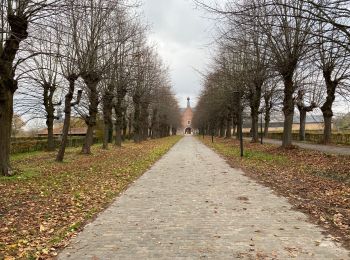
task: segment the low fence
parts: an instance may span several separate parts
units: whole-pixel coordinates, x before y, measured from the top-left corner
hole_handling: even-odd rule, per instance
[[[47,150],[47,138],[45,137],[34,137],[32,138],[12,138],[11,141],[11,154],[15,154],[22,153],[38,151],[43,151]],[[77,147],[82,146],[84,141],[84,137],[69,137],[68,140],[67,147]],[[54,139],[55,147],[59,147],[61,140],[57,138]],[[94,138],[94,143],[98,143],[102,141],[98,138]]]
[[[332,135],[332,142],[336,144],[339,144],[350,145],[350,133],[335,133],[333,134]],[[323,133],[319,133],[319,132],[314,133],[310,132],[312,133],[306,133],[305,136],[305,141],[315,143],[322,143],[323,141]],[[282,137],[283,133],[281,132],[272,132],[268,134],[268,138],[282,140]],[[299,139],[299,133],[293,131],[292,136],[293,140],[298,141]],[[249,132],[244,134],[245,138],[250,136]]]

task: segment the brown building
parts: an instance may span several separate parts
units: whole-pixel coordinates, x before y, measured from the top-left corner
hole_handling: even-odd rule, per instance
[[[193,111],[190,104],[190,99],[188,96],[187,101],[187,107],[184,109],[182,109],[182,113],[181,126],[180,132],[184,134],[192,134],[193,132],[192,122],[193,116]]]

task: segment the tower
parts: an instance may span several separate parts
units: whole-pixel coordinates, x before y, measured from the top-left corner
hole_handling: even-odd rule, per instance
[[[193,113],[190,102],[190,97],[188,97],[187,100],[187,108],[184,108],[182,114],[182,130],[184,134],[192,134],[193,131],[192,126]]]

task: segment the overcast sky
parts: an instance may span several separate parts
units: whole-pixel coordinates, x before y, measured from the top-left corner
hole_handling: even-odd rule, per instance
[[[201,77],[197,70],[201,71],[205,71],[209,63],[210,52],[208,47],[212,39],[211,37],[213,28],[212,21],[205,19],[205,15],[202,11],[197,9],[192,0],[144,0],[144,6],[143,7],[145,19],[149,23],[151,28],[150,41],[156,44],[158,51],[166,65],[168,65],[170,69],[171,78],[175,92],[179,100],[181,107],[186,106],[186,98],[190,96],[194,107],[201,88]]]
[[[210,62],[210,50],[215,47],[211,44],[215,27],[213,21],[206,19],[207,14],[197,9],[192,0],[143,0],[143,7],[145,19],[150,25],[151,29],[150,40],[157,45],[159,53],[165,62],[169,67],[173,86],[179,100],[181,107],[186,106],[186,99],[189,95],[192,101],[192,105],[195,106],[201,87],[201,77],[197,70],[202,71],[206,71]],[[350,112],[349,103],[345,103],[338,99],[334,108],[336,112]]]

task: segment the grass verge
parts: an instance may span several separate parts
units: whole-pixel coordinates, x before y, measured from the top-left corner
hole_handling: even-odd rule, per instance
[[[79,154],[80,148],[68,149],[65,163],[58,163],[54,161],[55,153],[38,152],[30,154],[24,154],[12,157],[12,165],[20,173],[12,177],[0,177],[0,231],[0,259],[48,259],[57,255],[57,250],[68,245],[70,238],[90,220],[103,210],[131,183],[139,177],[175,144],[182,137],[172,137],[148,141],[140,144],[128,143],[122,148],[111,147],[110,150],[102,150],[100,146],[94,146],[92,150],[93,154],[89,156]]]
[[[238,167],[243,169],[246,175],[271,188],[280,195],[287,197],[294,206],[294,208],[307,214],[310,218],[312,222],[322,226],[339,241],[342,242],[345,247],[350,248],[350,156],[332,155],[315,151],[299,149],[285,150],[275,145],[266,144],[262,145],[245,142],[245,157],[240,159],[239,146],[238,140],[216,138],[213,144],[208,136],[204,139],[197,137],[204,143],[219,153],[234,167]]]

